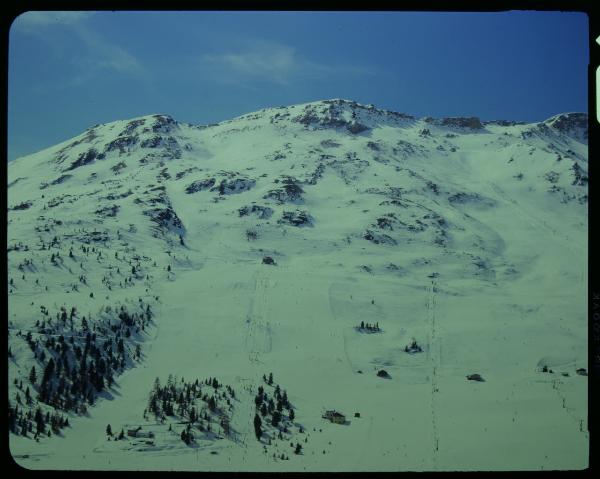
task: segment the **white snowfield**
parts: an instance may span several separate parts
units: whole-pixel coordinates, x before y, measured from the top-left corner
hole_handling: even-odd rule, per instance
[[[475,118],[421,119],[344,100],[331,100],[258,111],[217,125],[193,126],[160,114],[95,126],[76,138],[8,164],[9,328],[9,400],[15,405],[19,379],[38,397],[27,376],[34,364],[40,377],[46,364],[35,358],[22,336],[41,318],[41,304],[53,315],[63,306],[95,319],[100,308],[153,298],[154,324],[139,336],[142,353],[82,415],[66,411],[70,425],[48,439],[10,433],[10,450],[17,463],[28,469],[250,471],[385,471],[582,469],[588,466],[587,371],[587,114],[566,113],[540,123],[482,122]],[[156,376],[164,384],[170,374],[189,381],[213,377],[236,390],[232,419],[236,439],[198,434],[192,446],[181,441],[182,420],[168,416],[165,423],[143,414]],[[259,442],[254,434],[255,396],[261,384],[271,396],[273,388],[261,379],[270,372],[288,395],[297,416],[283,439]],[[107,440],[106,425],[115,432],[135,426],[154,433],[154,439]],[[346,424],[334,424],[321,416],[333,408],[346,416]],[[360,322],[379,325],[380,331],[360,329]],[[81,245],[95,247],[95,254],[82,254]],[[413,339],[423,350],[406,352]],[[59,252],[62,259],[54,265],[50,255]],[[478,373],[484,381],[466,379]],[[130,282],[132,263],[138,270]],[[276,264],[262,264],[267,255]]]

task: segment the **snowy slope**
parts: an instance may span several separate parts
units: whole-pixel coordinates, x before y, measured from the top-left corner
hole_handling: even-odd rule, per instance
[[[263,110],[214,125],[196,127],[161,114],[99,125],[64,143],[8,164],[9,360],[9,400],[21,410],[60,411],[70,424],[51,437],[11,433],[11,450],[18,463],[28,468],[303,471],[559,469],[584,468],[587,464],[587,338],[587,114],[566,113],[532,125],[508,121],[482,122],[476,118],[418,118],[344,100],[330,100]],[[95,326],[99,351],[93,367],[124,339],[123,365],[115,363],[114,384],[81,399],[87,410],[35,402],[42,383],[28,381],[32,365],[41,377],[50,357],[63,357],[48,341],[48,336],[77,336],[72,344],[84,348],[83,315]],[[165,423],[144,412],[156,376],[164,385],[170,373],[187,381],[212,377],[236,389],[229,416],[236,435],[196,430],[196,441],[188,446],[180,439],[183,417],[165,416]],[[296,416],[282,436],[270,425],[259,443],[252,428],[257,390],[270,371],[288,394]],[[107,441],[106,424],[116,432],[135,424],[156,432],[151,445],[136,440]],[[62,305],[67,312],[76,306],[74,330],[58,319],[45,329],[35,323],[58,314]],[[338,426],[320,417],[327,408],[344,412],[348,423]],[[121,305],[139,312],[132,326],[116,315]],[[358,328],[361,322],[379,325],[378,333]],[[413,339],[421,346],[422,352],[406,352]],[[61,374],[54,374],[49,381],[55,393]],[[33,398],[29,405],[22,399],[27,385]],[[485,382],[466,380],[477,372]],[[290,444],[302,443],[301,455]],[[34,347],[24,337],[33,332]],[[383,369],[390,378],[376,376]]]

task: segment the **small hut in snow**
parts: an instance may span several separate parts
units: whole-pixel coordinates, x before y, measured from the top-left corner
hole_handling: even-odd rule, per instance
[[[127,431],[127,435],[131,437],[142,438],[154,438],[154,433],[150,431],[141,431],[142,427],[138,426],[137,428],[133,429],[128,429]]]
[[[323,414],[322,418],[330,420],[333,423],[341,424],[345,423],[346,420],[345,415],[337,411],[333,410],[328,410]]]

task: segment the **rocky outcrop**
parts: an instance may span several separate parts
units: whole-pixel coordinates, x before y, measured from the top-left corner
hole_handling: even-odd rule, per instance
[[[588,115],[585,113],[567,113],[563,114],[557,115],[545,121],[546,124],[562,133],[579,138],[587,140],[588,138]]]
[[[185,193],[190,194],[209,189],[213,187],[216,181],[214,178],[210,178],[206,179],[194,181],[185,188]]]
[[[25,210],[29,209],[32,205],[32,203],[31,201],[27,201],[16,205],[8,209],[14,211]]]
[[[469,204],[467,203],[477,204],[490,207],[496,204],[494,200],[490,198],[484,197],[476,193],[458,192],[448,196],[448,201],[453,204]]]
[[[475,117],[447,117],[441,119],[440,125],[453,128],[464,128],[476,130],[483,129],[484,127],[479,118]]]
[[[118,205],[114,205],[110,206],[107,206],[99,209],[95,211],[95,214],[101,217],[115,217],[117,214],[120,208]]]
[[[588,177],[583,170],[579,165],[579,164],[574,162],[571,168],[573,172],[574,179],[572,183],[572,185],[580,186],[584,186],[587,185],[588,181]]]
[[[102,153],[99,153],[95,148],[91,148],[85,152],[81,153],[78,157],[65,171],[70,171],[85,165],[92,163],[97,159],[102,159],[106,156]]]
[[[488,121],[485,121],[481,123],[484,125],[494,125],[506,127],[519,125],[523,125],[526,123],[524,122],[519,121],[501,120],[492,120]]]
[[[223,179],[217,187],[212,188],[211,192],[217,190],[220,195],[225,195],[238,194],[249,190],[255,186],[257,180],[245,178],[235,178],[233,179]]]
[[[138,136],[122,136],[108,143],[105,147],[105,152],[110,152],[114,151],[119,150],[119,154],[123,154],[127,152],[130,148],[138,142]]]
[[[282,218],[278,220],[278,224],[287,224],[293,226],[299,227],[312,226],[314,225],[314,220],[308,212],[304,210],[297,210],[293,211],[283,211]]]
[[[304,191],[295,178],[287,177],[283,179],[283,187],[271,190],[262,197],[265,199],[274,199],[278,204],[291,203],[299,204],[303,202],[303,196]]]
[[[179,144],[175,138],[169,136],[163,137],[165,136],[156,135],[149,138],[142,140],[140,144],[141,148],[156,148],[163,147],[169,150],[175,150],[179,148]]]
[[[126,127],[122,131],[120,136],[131,136],[138,128],[140,126],[144,125],[146,120],[144,119],[136,119],[138,120],[133,120],[127,123]]]
[[[259,219],[267,219],[271,217],[273,213],[273,209],[264,206],[256,205],[250,206],[245,206],[239,209],[238,213],[240,217],[246,216],[252,214],[258,216]]]
[[[69,174],[64,174],[66,175],[62,175],[51,182],[50,185],[56,185],[61,184],[65,181],[71,178],[72,178],[73,175]]]
[[[150,128],[152,132],[157,133],[169,133],[178,128],[178,123],[171,116],[165,115],[153,115],[154,121]],[[148,132],[148,129],[143,130]]]
[[[376,233],[370,230],[366,230],[364,234],[363,233],[363,238],[375,244],[379,244],[396,245],[397,241],[391,237],[385,234],[380,233]]]
[[[144,214],[150,217],[151,221],[155,223],[157,227],[155,232],[164,234],[165,233],[173,233],[181,236],[185,233],[185,229],[180,219],[170,204],[169,202],[164,208],[155,208],[144,211]]]

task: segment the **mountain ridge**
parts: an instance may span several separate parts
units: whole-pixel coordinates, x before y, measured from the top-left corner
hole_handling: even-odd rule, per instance
[[[324,106],[332,107],[341,106],[347,107],[354,111],[361,110],[381,116],[428,123],[443,127],[466,126],[467,130],[479,130],[488,125],[506,126],[523,126],[532,127],[544,124],[552,126],[556,124],[556,129],[560,129],[564,132],[579,129],[583,131],[583,137],[587,140],[587,130],[588,114],[583,112],[570,112],[558,113],[544,120],[536,122],[527,122],[512,120],[482,120],[478,117],[468,116],[459,116],[435,117],[427,116],[419,118],[413,115],[375,107],[371,104],[362,104],[352,100],[338,99],[320,100],[286,106],[270,107],[240,115],[236,117],[216,123],[206,124],[193,124],[176,120],[173,116],[163,113],[154,113],[131,118],[93,125],[80,134],[69,139],[31,154],[25,155],[12,161],[22,158],[36,155],[86,135],[98,128],[112,127],[123,123],[132,124],[142,121],[161,118],[165,119],[165,124],[184,125],[188,127],[201,129],[225,125],[250,119],[256,119],[261,115],[271,114],[271,118],[281,116],[281,110],[295,109],[299,108],[312,110]],[[328,120],[339,120],[340,111],[336,110],[336,115]]]

